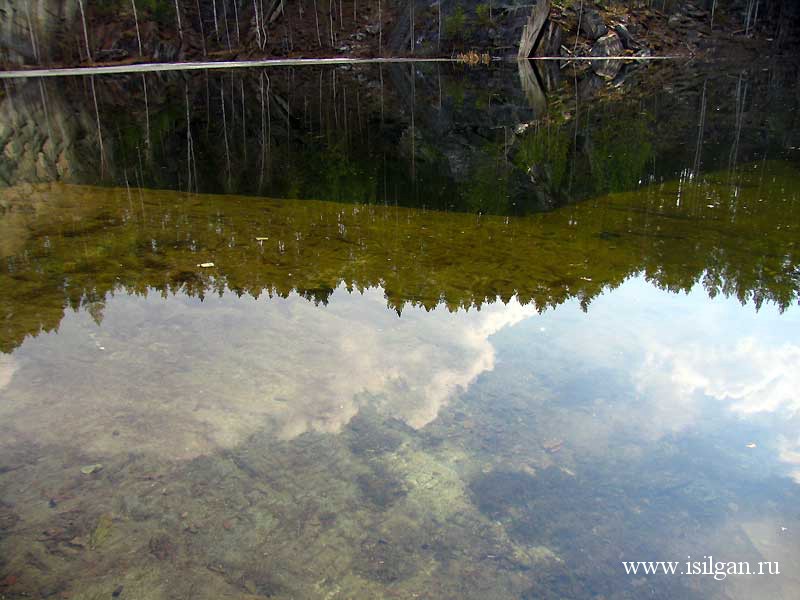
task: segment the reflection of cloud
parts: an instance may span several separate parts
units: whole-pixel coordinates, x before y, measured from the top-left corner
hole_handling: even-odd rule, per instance
[[[758,312],[734,299],[717,298],[710,301],[700,285],[687,294],[666,294],[641,279],[634,279],[596,300],[585,317],[576,318],[577,306],[571,313],[567,305],[544,315],[536,322],[552,333],[542,336],[536,359],[552,357],[546,366],[552,373],[564,368],[564,377],[579,394],[581,410],[570,412],[570,431],[563,434],[581,446],[582,451],[602,453],[623,440],[653,440],[691,430],[693,436],[707,432],[726,434],[719,427],[730,427],[730,445],[743,449],[748,442],[756,442],[760,452],[777,453],[797,470],[800,482],[800,441],[796,433],[800,424],[800,345],[798,338],[799,314],[763,306]],[[734,426],[737,420],[748,422],[742,428]]]
[[[796,482],[800,483],[800,436],[793,439],[781,436],[778,442],[779,457],[783,462],[796,466],[792,472],[792,476]]]
[[[0,354],[0,390],[6,387],[10,382],[17,367],[16,362],[12,356],[3,354]]]
[[[17,352],[26,377],[17,377],[8,389],[8,401],[0,405],[0,419],[14,428],[9,439],[23,437],[59,443],[80,439],[82,447],[108,451],[125,443],[175,456],[193,456],[218,446],[232,447],[253,431],[266,428],[287,440],[309,431],[336,432],[367,403],[418,428],[432,421],[446,402],[483,372],[493,369],[495,353],[489,337],[502,328],[519,321],[535,311],[516,302],[487,304],[479,311],[406,309],[401,318],[387,308],[381,290],[373,289],[359,296],[339,289],[325,308],[296,297],[258,301],[229,294],[201,302],[186,297],[168,298],[108,297],[104,322],[99,330],[86,313],[66,317],[58,332],[27,341]]]
[[[660,347],[647,353],[644,366],[636,376],[639,389],[656,391],[659,396],[667,394],[683,405],[697,392],[726,403],[732,411],[742,415],[764,412],[783,412],[793,415],[800,411],[800,398],[796,393],[800,386],[800,346],[788,343],[768,347],[753,336],[739,339],[729,348],[703,346],[696,344],[674,348]]]

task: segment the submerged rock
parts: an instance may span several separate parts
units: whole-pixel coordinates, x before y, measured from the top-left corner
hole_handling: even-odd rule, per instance
[[[110,537],[113,526],[113,521],[112,516],[108,513],[101,515],[95,527],[90,536],[90,547],[94,549],[103,544]]]

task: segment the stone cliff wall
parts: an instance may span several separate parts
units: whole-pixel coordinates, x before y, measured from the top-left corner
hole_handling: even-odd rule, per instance
[[[0,60],[14,64],[47,64],[59,59],[59,47],[65,35],[72,30],[74,22],[78,18],[79,6],[77,0],[0,0]]]

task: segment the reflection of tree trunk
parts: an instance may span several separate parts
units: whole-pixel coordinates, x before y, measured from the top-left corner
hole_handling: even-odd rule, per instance
[[[184,84],[185,94],[186,121],[187,127],[187,193],[191,193],[192,189],[193,173],[192,167],[193,165],[193,144],[191,130],[191,119],[189,98],[188,89],[188,84]],[[197,183],[195,179],[195,189],[198,189]]]
[[[741,132],[743,124],[745,104],[747,92],[748,82],[743,79],[743,75],[740,75],[737,85],[735,119],[735,135],[733,144],[731,148],[729,159],[729,170],[735,170],[738,158],[738,151]]]
[[[98,137],[100,156],[101,178],[103,177],[104,173],[105,161],[103,141],[99,111],[96,94],[95,82],[94,81],[94,75],[91,78],[91,84],[93,100],[96,116],[96,121]]]
[[[47,130],[47,135],[49,140],[53,141],[53,131],[51,127],[48,105],[47,94],[43,83],[41,79],[38,80],[39,88]],[[47,152],[48,158],[52,160],[55,158],[52,153],[56,149],[52,144],[50,152]],[[47,145],[45,144],[42,149],[43,153],[47,151]]]
[[[519,49],[518,58],[525,59],[531,57],[539,43],[544,26],[549,16],[550,6],[550,0],[539,0],[532,10],[524,27]]]
[[[243,146],[243,156],[245,163],[247,160],[247,137],[246,116],[245,95],[244,84],[244,80],[240,79],[241,98],[242,112],[242,124]]]
[[[529,60],[521,60],[517,62],[521,86],[534,113],[534,118],[539,118],[546,114],[547,103],[546,96],[541,84],[541,80],[534,66]]]
[[[706,94],[707,80],[704,82],[701,101],[700,112],[700,117],[698,127],[698,136],[696,144],[696,150],[693,168],[693,174],[696,179],[699,175],[700,167],[705,123],[706,111]]]
[[[231,164],[229,147],[228,143],[227,126],[227,122],[225,106],[224,85],[220,85],[220,89],[223,124],[223,132],[226,160],[226,167],[228,178],[230,178],[231,170]]]
[[[146,77],[144,73],[142,73],[143,88],[144,94],[144,99],[146,119],[146,132],[145,143],[147,148],[150,149],[151,145],[150,138],[150,124],[149,109],[147,87],[146,81]]]

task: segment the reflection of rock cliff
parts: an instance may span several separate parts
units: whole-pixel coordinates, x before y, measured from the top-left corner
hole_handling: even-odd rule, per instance
[[[11,185],[21,182],[56,181],[78,182],[96,179],[100,166],[99,140],[96,116],[93,110],[93,80],[85,80],[83,103],[78,104],[77,98],[68,99],[61,92],[60,86],[41,80],[23,80],[6,83],[7,94],[0,103],[0,143],[3,159],[0,163],[0,185]],[[88,157],[89,152],[96,156]]]
[[[523,64],[478,69],[428,64],[256,71],[247,70],[6,81],[7,94],[0,99],[0,146],[8,159],[0,164],[0,185],[53,181],[266,196],[404,205],[487,214],[522,214],[555,207],[604,193],[634,189],[646,182],[677,178],[684,171],[734,169],[737,163],[780,157],[798,144],[791,124],[798,100],[790,94],[797,71],[791,68],[755,73],[694,71],[679,77],[676,66],[623,71],[613,85],[590,72],[566,79],[556,65],[549,69]],[[757,92],[772,85],[769,95]]]

